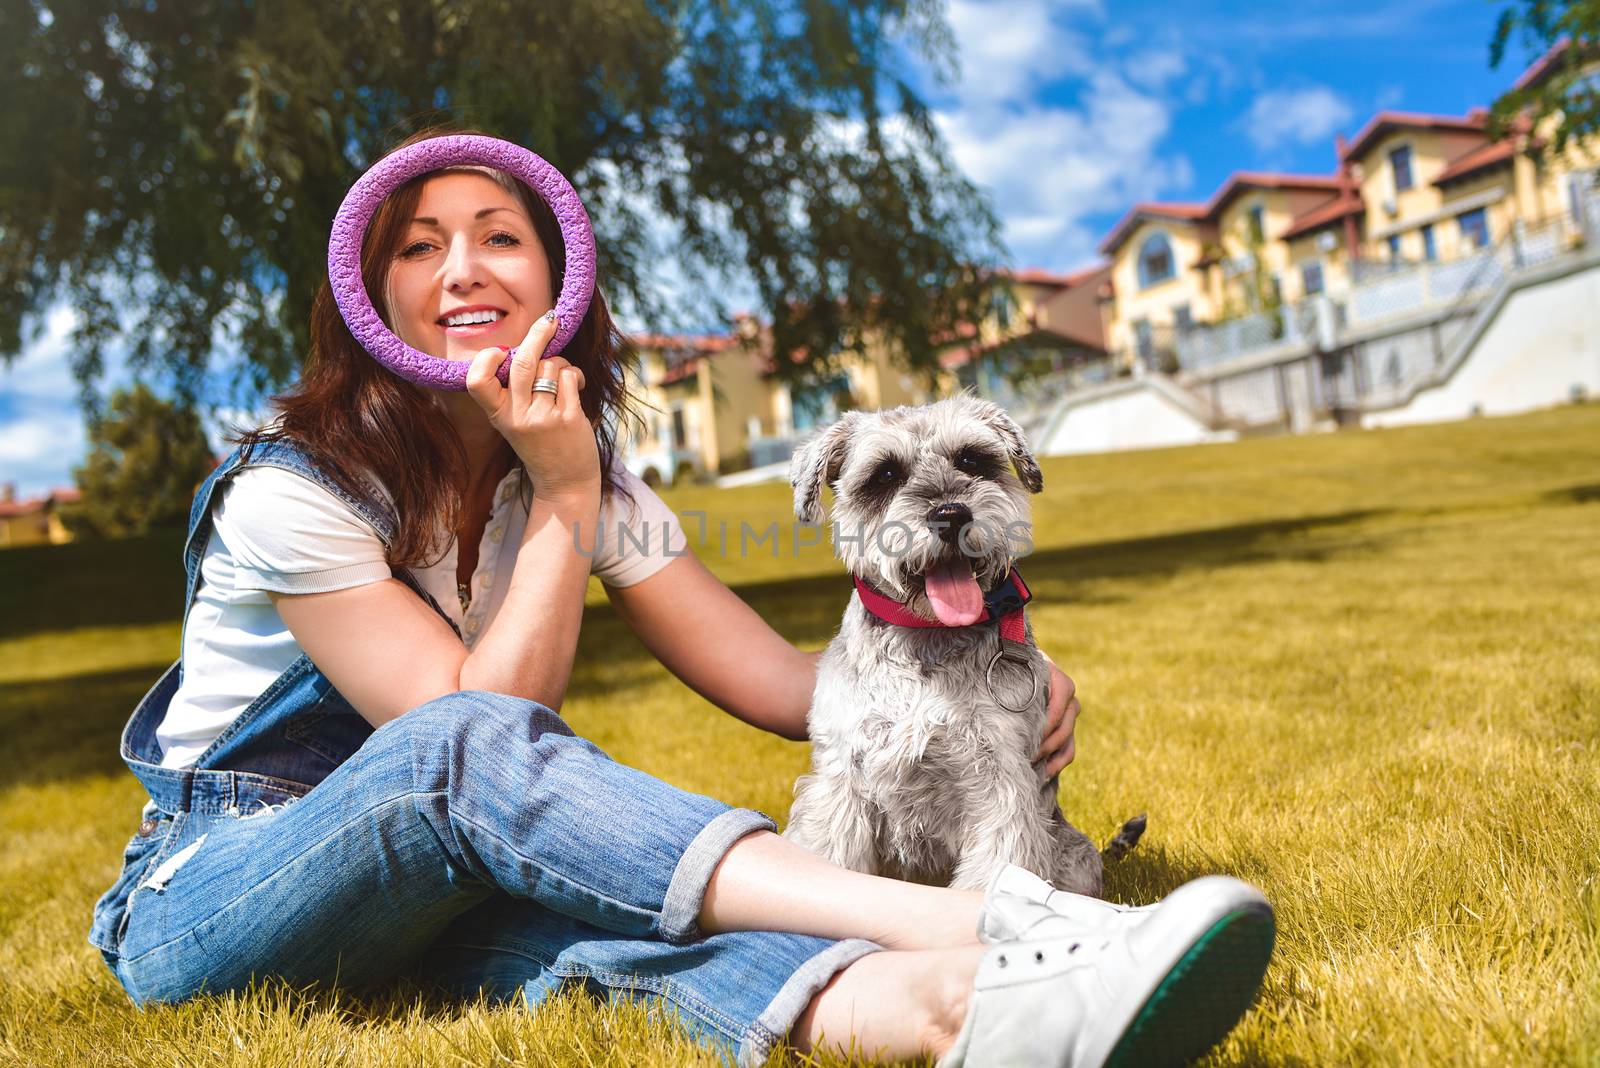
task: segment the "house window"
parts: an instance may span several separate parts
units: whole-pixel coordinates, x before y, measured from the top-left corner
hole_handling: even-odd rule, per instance
[[[678,449],[685,449],[687,440],[685,414],[684,410],[680,407],[672,410],[672,432],[673,448]]]
[[[1194,324],[1190,304],[1185,303],[1173,307],[1173,319],[1176,330],[1180,334],[1186,333],[1193,328]]]
[[[1456,218],[1460,229],[1462,244],[1469,248],[1485,248],[1489,243],[1489,236],[1486,209],[1482,207],[1461,214]]]
[[[1249,209],[1249,232],[1251,240],[1255,242],[1260,242],[1264,240],[1264,210],[1262,205],[1256,204]]]
[[[1323,265],[1319,260],[1302,264],[1302,274],[1303,288],[1305,295],[1310,296],[1322,293],[1324,289]]]
[[[1013,298],[1010,292],[1003,289],[996,289],[992,298],[992,308],[998,328],[1003,332],[1009,330],[1011,323],[1011,317]]]
[[[1396,193],[1409,189],[1413,186],[1412,163],[1412,150],[1410,145],[1403,145],[1391,151],[1389,157],[1393,176],[1394,186]]]
[[[840,373],[810,384],[801,384],[791,389],[791,417],[794,431],[798,432],[833,422],[845,411],[851,407],[850,382],[848,374]]]
[[[1420,228],[1423,246],[1424,259],[1430,262],[1436,261],[1438,257],[1434,228],[1432,224],[1426,224]]]
[[[1165,234],[1157,232],[1149,236],[1140,247],[1137,269],[1139,285],[1143,288],[1168,280],[1175,275],[1176,267],[1170,243]]]
[[[1388,256],[1391,263],[1398,264],[1401,260],[1401,239],[1399,234],[1391,234],[1387,240]]]
[[[1147,363],[1153,358],[1153,335],[1150,322],[1145,319],[1134,320],[1132,325],[1134,330],[1136,351],[1141,361]]]

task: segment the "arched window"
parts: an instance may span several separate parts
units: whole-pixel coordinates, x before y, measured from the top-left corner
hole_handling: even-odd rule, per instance
[[[1147,237],[1140,247],[1137,268],[1139,282],[1141,289],[1172,278],[1176,272],[1175,260],[1169,240],[1164,233],[1156,232]]]

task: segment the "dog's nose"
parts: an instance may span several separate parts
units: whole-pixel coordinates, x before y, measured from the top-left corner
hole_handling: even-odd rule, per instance
[[[928,515],[927,519],[930,529],[934,530],[946,544],[954,546],[958,544],[958,539],[963,528],[972,521],[973,517],[969,508],[963,504],[947,502],[935,507]]]

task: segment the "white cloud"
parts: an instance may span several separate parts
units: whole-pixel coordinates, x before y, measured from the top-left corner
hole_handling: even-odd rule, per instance
[[[1018,265],[1066,268],[1094,259],[1097,233],[1084,224],[1087,216],[1121,211],[1129,204],[1187,184],[1192,173],[1185,157],[1164,155],[1160,149],[1170,128],[1170,106],[1156,95],[1136,89],[1116,73],[1104,69],[1091,77],[1075,108],[1030,103],[1001,109],[966,108],[938,113],[939,123],[958,165],[975,181],[988,189],[1006,226],[1006,238]]]
[[[46,313],[44,333],[33,344],[27,344],[9,368],[0,370],[0,482],[15,482],[19,497],[41,496],[52,489],[72,486],[72,468],[82,463],[89,450],[78,398],[80,393],[68,359],[69,334],[77,323],[77,315],[69,306],[57,304]],[[107,353],[106,382],[116,382],[125,375],[119,349]]]
[[[29,398],[14,407],[11,414],[0,421],[0,482],[15,483],[18,495],[23,498],[40,496],[53,489],[72,485],[71,468],[82,462],[88,450],[83,421],[75,399],[39,402]]]
[[[1395,107],[1404,101],[1406,94],[1404,87],[1399,84],[1391,84],[1383,87],[1377,92],[1374,101],[1375,109],[1381,110]]]
[[[1129,59],[1126,65],[1127,76],[1135,85],[1152,90],[1158,90],[1189,72],[1189,63],[1182,51],[1176,48],[1151,48],[1140,52]]]
[[[1311,86],[1302,88],[1271,90],[1258,95],[1253,102],[1246,120],[1248,136],[1259,150],[1268,151],[1290,144],[1312,144],[1326,139],[1352,119],[1353,109],[1344,98],[1327,86]]]
[[[0,482],[15,483],[19,498],[38,497],[54,488],[72,485],[71,466],[81,462],[86,452],[84,429],[77,402],[77,389],[67,358],[67,335],[77,321],[72,309],[58,305],[47,314],[43,336],[25,348],[8,368],[0,371]]]
[[[1016,100],[1029,94],[1035,88],[1071,74],[1091,72],[1097,64],[1087,43],[1062,20],[1065,14],[1099,11],[1096,3],[1051,3],[1044,0],[954,0],[947,16],[959,50],[960,94],[967,102]]]
[[[1121,212],[1131,201],[1164,195],[1190,181],[1188,160],[1162,151],[1178,101],[1173,96],[1188,91],[1192,66],[1181,41],[1169,35],[1136,34],[1119,18],[1110,18],[1096,0],[954,0],[947,14],[960,56],[961,77],[949,92],[931,94],[936,120],[958,167],[989,192],[1004,229],[1004,237],[1016,265],[1066,269],[1094,261],[1101,220],[1091,227],[1087,218]]]

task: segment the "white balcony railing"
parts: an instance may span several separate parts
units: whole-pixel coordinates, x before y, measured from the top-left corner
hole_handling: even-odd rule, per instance
[[[1496,245],[1450,261],[1398,265],[1362,264],[1355,283],[1344,292],[1305,299],[1272,312],[1190,329],[1177,339],[1178,359],[1184,371],[1202,371],[1248,356],[1281,348],[1328,349],[1340,343],[1340,335],[1414,317],[1458,318],[1466,307],[1486,298],[1516,272],[1548,261],[1589,240],[1600,239],[1600,190],[1586,194],[1577,210],[1533,225],[1520,223]]]

